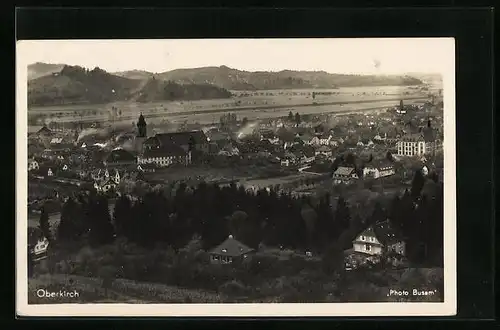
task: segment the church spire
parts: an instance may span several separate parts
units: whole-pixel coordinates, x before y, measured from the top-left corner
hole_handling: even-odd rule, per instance
[[[146,137],[147,133],[147,125],[146,123],[143,115],[141,111],[137,124],[138,132],[138,136],[141,137]]]

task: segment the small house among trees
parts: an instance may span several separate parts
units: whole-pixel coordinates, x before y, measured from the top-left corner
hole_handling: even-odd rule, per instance
[[[248,259],[249,255],[255,251],[244,244],[238,241],[230,234],[226,240],[216,247],[209,251],[210,257],[210,262],[213,264],[229,264],[242,261]]]
[[[376,264],[384,259],[395,266],[402,261],[406,253],[406,247],[405,242],[401,235],[395,229],[391,227],[388,220],[377,223],[365,229],[357,235],[353,242],[353,248],[346,251],[346,260],[345,264],[347,270],[369,263]]]

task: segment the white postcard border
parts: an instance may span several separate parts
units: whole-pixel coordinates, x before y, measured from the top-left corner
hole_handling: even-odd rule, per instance
[[[74,304],[28,305],[27,253],[27,170],[27,70],[28,64],[22,54],[29,48],[30,41],[18,41],[16,49],[16,205],[16,311],[19,316],[143,316],[172,317],[287,317],[332,316],[348,317],[361,316],[447,316],[456,314],[457,304],[456,265],[456,155],[455,110],[455,38],[417,38],[421,39],[442,39],[449,61],[442,69],[443,81],[444,115],[444,201],[444,303],[409,302],[399,303],[390,302],[370,303],[322,303],[300,304]],[[437,50],[418,48],[418,52],[434,52]]]

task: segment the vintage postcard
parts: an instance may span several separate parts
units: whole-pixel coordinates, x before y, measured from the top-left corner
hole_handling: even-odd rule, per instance
[[[24,316],[421,316],[456,314],[455,95],[455,44],[452,38],[362,38],[354,39],[56,40],[17,41],[17,220],[17,313]]]

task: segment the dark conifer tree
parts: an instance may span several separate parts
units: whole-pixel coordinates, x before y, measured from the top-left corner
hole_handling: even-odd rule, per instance
[[[28,267],[27,270],[28,274],[28,278],[32,278],[34,274],[34,263],[32,255],[30,252],[31,251],[28,251],[27,256]]]
[[[401,212],[401,201],[398,195],[395,195],[391,203],[389,217],[391,224],[396,228],[401,231],[403,228],[403,215]]]
[[[335,234],[337,238],[342,232],[346,230],[350,227],[351,219],[350,212],[347,203],[341,195],[338,199],[337,206],[335,214]]]
[[[125,238],[129,239],[133,236],[132,233],[133,232],[132,221],[134,220],[132,216],[132,205],[131,201],[128,196],[123,195],[116,200],[115,206],[113,214],[115,229],[118,236],[127,237]]]
[[[108,201],[106,197],[102,196],[98,196],[90,200],[89,207],[89,214],[90,226],[89,237],[90,243],[97,246],[111,243],[114,239],[114,228],[111,221],[111,217],[109,211]]]
[[[389,150],[386,154],[386,159],[392,162],[393,161],[393,157],[391,152]]]
[[[39,223],[39,227],[43,234],[47,239],[47,240],[52,241],[52,235],[49,222],[49,218],[48,213],[47,213],[45,208],[42,208],[42,211],[40,217]]]
[[[418,198],[420,195],[425,183],[425,179],[421,171],[417,170],[414,175],[412,183],[411,194],[412,198]]]
[[[78,227],[75,221],[78,213],[77,206],[76,202],[70,197],[63,205],[61,212],[60,222],[57,231],[57,241],[72,241],[76,240],[79,236]]]
[[[297,112],[295,115],[295,122],[298,126],[301,122],[301,117],[299,113]]]
[[[371,216],[368,220],[368,225],[370,225],[382,222],[386,220],[387,220],[387,216],[385,210],[384,210],[379,202],[376,202],[374,208],[373,212]]]
[[[317,235],[318,245],[325,247],[329,245],[335,238],[335,234],[334,221],[333,217],[332,208],[330,204],[330,194],[328,193],[320,199],[317,209],[318,218]]]

